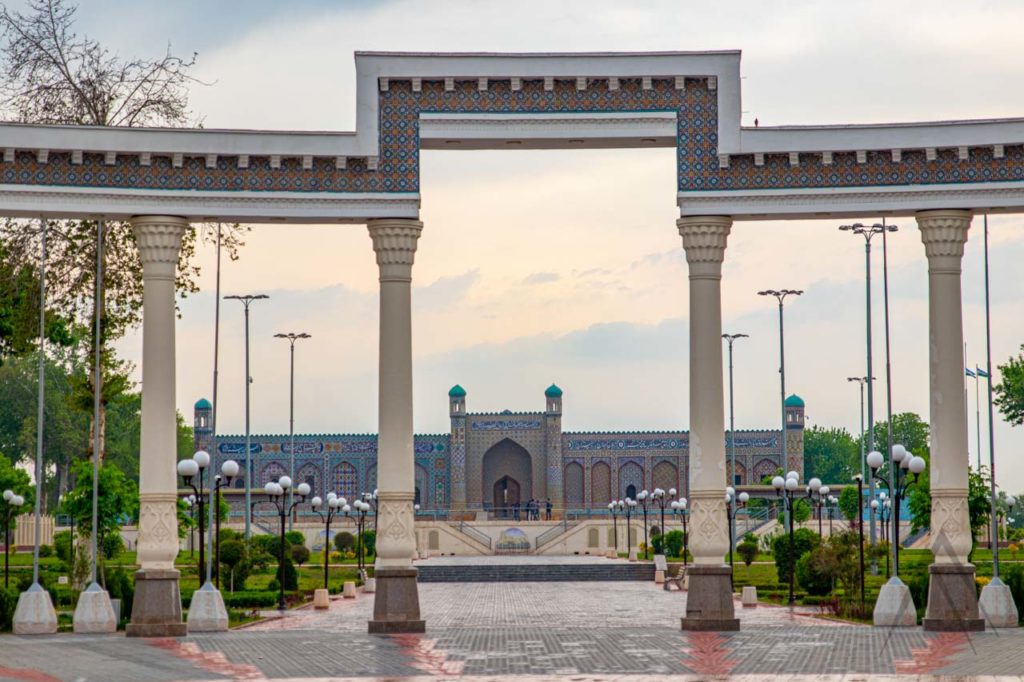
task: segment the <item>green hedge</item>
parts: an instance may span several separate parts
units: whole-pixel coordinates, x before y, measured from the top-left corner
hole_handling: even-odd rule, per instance
[[[239,591],[234,593],[222,591],[222,596],[226,608],[255,608],[276,606],[278,598],[278,592],[264,591]],[[182,601],[183,607],[188,608],[191,602],[192,594],[182,594]]]

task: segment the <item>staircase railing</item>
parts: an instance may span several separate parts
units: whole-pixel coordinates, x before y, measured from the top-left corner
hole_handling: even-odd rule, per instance
[[[578,523],[565,518],[561,522],[546,531],[538,536],[535,541],[535,549],[538,550],[545,545],[549,543],[566,532]]]
[[[457,525],[451,523],[460,532],[485,545],[490,551],[492,548],[492,537],[472,526],[467,524],[464,520],[460,520]]]

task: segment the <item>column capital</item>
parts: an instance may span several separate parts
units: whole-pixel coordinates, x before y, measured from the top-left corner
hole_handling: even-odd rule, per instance
[[[366,222],[376,255],[382,281],[389,280],[411,280],[411,271],[417,246],[423,227],[422,221],[410,219],[376,219]]]
[[[727,216],[688,216],[676,220],[677,227],[682,239],[687,261],[691,266],[691,277],[693,273],[693,266],[700,264],[713,264],[718,272],[723,259],[728,237],[731,230],[732,218]]]
[[[182,239],[190,224],[186,218],[174,216],[133,216],[130,220],[135,237],[136,244],[144,270],[144,277],[173,278],[178,261]]]
[[[960,272],[960,265],[972,218],[972,212],[965,210],[934,210],[919,212],[915,215],[929,263],[929,269],[934,272]]]

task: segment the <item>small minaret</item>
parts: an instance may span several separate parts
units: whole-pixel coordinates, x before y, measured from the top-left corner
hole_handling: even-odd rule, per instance
[[[466,506],[466,399],[467,394],[464,388],[457,384],[448,392],[451,424],[449,466],[451,481],[451,510],[464,510]]]
[[[204,450],[213,455],[214,442],[212,424],[212,411],[213,407],[209,400],[205,398],[201,398],[194,404],[194,451]]]
[[[805,418],[805,402],[797,395],[792,393],[785,401],[787,452],[789,462],[784,465],[784,471],[795,470],[802,476],[804,472],[804,440]]]
[[[550,498],[554,507],[559,509],[563,508],[564,492],[562,453],[561,449],[562,437],[561,421],[562,409],[562,390],[554,383],[545,390],[546,407],[544,417],[546,468],[546,496]]]

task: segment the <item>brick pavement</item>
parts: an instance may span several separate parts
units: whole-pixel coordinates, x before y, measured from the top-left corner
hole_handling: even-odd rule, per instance
[[[60,635],[40,638],[0,637],[0,680],[157,680],[317,680],[321,679],[486,680],[569,678],[576,682],[653,679],[682,682],[727,676],[740,680],[843,680],[932,679],[929,675],[1001,675],[1024,681],[1024,631],[975,634],[925,633],[919,629],[888,630],[826,621],[809,613],[774,607],[739,610],[743,628],[737,633],[683,633],[678,626],[685,596],[645,583],[601,583],[423,584],[420,595],[429,628],[425,635],[370,636],[365,631],[373,596],[334,601],[329,611],[300,610],[292,615],[228,633],[191,636],[180,640],[128,640],[121,636]]]

